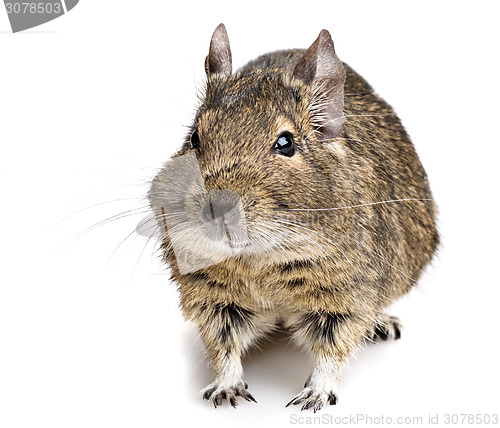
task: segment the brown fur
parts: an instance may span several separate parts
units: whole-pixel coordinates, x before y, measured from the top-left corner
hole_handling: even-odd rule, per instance
[[[294,68],[307,51],[291,50],[267,54],[251,62],[234,74],[208,71],[207,87],[190,132],[198,131],[201,143],[196,155],[207,191],[229,189],[241,195],[249,239],[259,232],[253,229],[262,223],[274,224],[278,247],[256,254],[240,254],[193,272],[181,274],[167,233],[163,238],[165,260],[171,268],[173,280],[179,285],[183,314],[198,326],[214,368],[215,381],[203,394],[217,406],[226,398],[234,405],[237,394],[252,400],[243,379],[236,385],[223,385],[230,364],[237,366],[242,354],[252,342],[278,327],[288,328],[297,340],[310,348],[315,356],[315,368],[305,390],[290,402],[319,410],[325,402],[336,403],[336,390],[322,391],[317,376],[329,376],[337,383],[341,366],[352,351],[366,338],[399,338],[399,321],[382,313],[383,308],[410,290],[433,255],[438,242],[435,220],[436,211],[425,172],[409,138],[396,114],[351,67],[345,64],[344,112],[345,124],[340,135],[329,139],[322,130],[321,99],[311,85],[293,75]],[[297,143],[297,153],[291,158],[270,154],[271,145],[283,130],[291,131]],[[161,191],[169,185],[161,172],[154,181],[150,194],[151,204],[157,214],[162,206]],[[188,138],[176,157],[192,152]],[[227,61],[229,46],[227,41],[223,58]],[[212,60],[210,67],[217,70],[217,61]]]

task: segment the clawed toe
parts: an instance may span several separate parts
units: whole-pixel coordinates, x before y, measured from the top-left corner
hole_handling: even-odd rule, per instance
[[[310,388],[305,388],[302,392],[293,398],[285,407],[289,407],[291,405],[296,405],[301,403],[305,400],[310,397],[312,393],[312,389]]]
[[[315,392],[311,387],[306,387],[303,391],[291,400],[286,406],[302,404],[303,403],[301,410],[307,410],[313,408],[314,414],[318,411],[327,403],[334,405],[337,403],[337,395],[333,392],[327,393],[323,391],[319,392]]]
[[[376,322],[371,333],[369,337],[373,341],[385,341],[389,339],[399,340],[401,337],[402,325],[400,321],[397,317],[390,316],[385,314],[382,314],[381,318]]]
[[[235,409],[238,404],[236,397],[240,396],[247,401],[251,401],[257,403],[256,399],[245,389],[249,386],[245,382],[240,384],[228,387],[220,386],[216,384],[210,385],[203,390],[203,398],[209,401],[213,404],[215,408],[223,404],[223,400],[227,399],[230,405]]]

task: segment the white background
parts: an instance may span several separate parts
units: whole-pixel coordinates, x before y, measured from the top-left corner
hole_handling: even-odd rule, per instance
[[[106,1],[83,0],[69,14],[24,33],[11,34],[6,14],[0,5],[0,187],[1,191],[0,284],[0,427],[168,427],[177,419],[199,426],[287,426],[310,413],[283,407],[301,388],[310,371],[311,358],[280,337],[245,359],[246,378],[259,404],[242,402],[237,410],[225,406],[214,411],[198,393],[211,379],[195,329],[182,320],[176,290],[144,237],[133,235],[134,226],[142,218],[148,179],[179,146],[197,104],[196,89],[203,85],[203,64],[212,31],[221,21],[227,25],[236,67],[262,53],[276,49],[309,46],[323,27],[331,31],[339,57],[363,75],[397,110],[414,141],[427,172],[440,210],[440,227],[443,243],[438,256],[416,290],[390,309],[405,323],[402,341],[370,346],[356,354],[343,374],[338,406],[325,409],[322,415],[421,416],[426,423],[429,415],[452,413],[498,413],[498,303],[499,299],[498,258],[499,113],[498,18],[493,2],[358,2],[336,1],[226,2]],[[87,227],[129,209],[135,213],[81,234]]]

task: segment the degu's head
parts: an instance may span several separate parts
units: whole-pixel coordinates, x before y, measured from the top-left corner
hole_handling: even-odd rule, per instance
[[[329,33],[324,29],[308,50],[296,50],[280,64],[265,64],[265,56],[257,60],[233,74],[230,45],[225,28],[222,24],[214,31],[205,65],[207,80],[206,88],[190,131],[181,150],[167,163],[154,179],[148,195],[165,248],[173,249],[180,269],[186,271],[198,270],[200,266],[212,264],[229,257],[256,257],[289,258],[291,252],[303,253],[306,246],[312,251],[319,251],[321,220],[311,221],[308,210],[338,204],[336,159],[325,143],[339,135],[344,125],[343,109],[345,73],[344,66],[337,56]]]

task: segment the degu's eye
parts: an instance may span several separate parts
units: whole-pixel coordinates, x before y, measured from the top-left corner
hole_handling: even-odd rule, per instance
[[[198,131],[194,131],[191,135],[190,140],[192,150],[193,149],[198,149],[200,144],[200,141]]]
[[[273,153],[289,157],[293,156],[295,152],[295,145],[293,136],[290,132],[286,131],[280,134],[274,144],[272,149]]]

